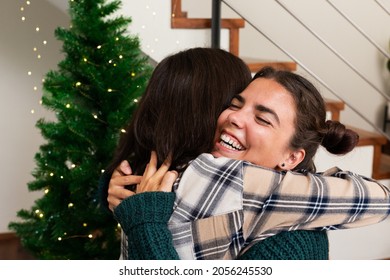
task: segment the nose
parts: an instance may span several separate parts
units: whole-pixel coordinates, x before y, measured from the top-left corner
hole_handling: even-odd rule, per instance
[[[239,111],[234,111],[230,113],[227,119],[230,124],[238,128],[243,128],[245,122],[245,118],[243,113],[242,110],[237,110]]]

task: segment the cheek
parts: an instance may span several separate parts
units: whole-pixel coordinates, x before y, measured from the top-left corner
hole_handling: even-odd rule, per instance
[[[228,114],[226,111],[227,110],[223,111],[220,115],[217,120],[217,131],[221,129],[222,125],[224,124]]]

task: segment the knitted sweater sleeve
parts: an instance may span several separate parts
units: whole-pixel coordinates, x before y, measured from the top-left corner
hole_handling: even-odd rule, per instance
[[[114,214],[128,238],[128,259],[157,259],[159,260],[180,259],[172,243],[172,237],[167,225],[169,219],[172,213],[173,205],[175,197],[175,193],[157,192],[149,192],[132,196],[126,199],[115,209]],[[312,231],[292,231],[280,233],[261,242],[255,244],[238,259],[244,260],[321,260],[328,259],[328,240],[326,232]]]
[[[159,192],[147,192],[131,196],[120,203],[114,210],[114,216],[121,225],[128,239],[128,259],[146,259],[167,260],[180,259],[173,245],[172,236],[167,226],[168,221],[172,213],[175,197],[175,193]]]
[[[282,232],[255,244],[242,255],[238,258],[242,260],[329,260],[329,246],[327,233],[324,231],[288,231],[286,232]]]

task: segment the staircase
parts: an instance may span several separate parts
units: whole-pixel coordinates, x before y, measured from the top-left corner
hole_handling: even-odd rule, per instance
[[[366,131],[355,127],[349,127],[358,133],[360,138],[359,140],[358,147],[369,146],[373,146],[373,160],[372,173],[371,177],[378,180],[390,179],[390,156],[386,154],[382,153],[384,147],[388,142],[387,138],[378,133]],[[210,29],[212,25],[211,18],[188,18],[187,13],[182,10],[181,0],[171,0],[171,28],[186,29]],[[240,18],[222,18],[220,22],[220,28],[229,30],[229,51],[239,57],[239,30],[245,27],[245,21]],[[269,61],[240,57],[245,61],[252,72],[256,72],[260,69],[266,66],[271,66],[275,68],[291,71],[295,71],[297,68],[297,63],[290,61]],[[330,113],[330,118],[336,121],[340,120],[340,113],[345,107],[344,103],[341,101],[325,99],[327,111]]]

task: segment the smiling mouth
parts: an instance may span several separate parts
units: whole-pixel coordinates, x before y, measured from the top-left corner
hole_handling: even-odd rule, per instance
[[[240,151],[244,150],[244,148],[241,144],[234,140],[229,136],[226,134],[221,134],[220,138],[220,142],[219,142],[222,146],[235,151]]]

